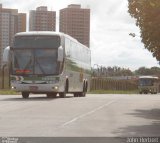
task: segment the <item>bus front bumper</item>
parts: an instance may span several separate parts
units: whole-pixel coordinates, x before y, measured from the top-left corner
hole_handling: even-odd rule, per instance
[[[25,92],[23,91],[34,93],[38,92],[36,93],[45,92],[61,92],[63,89],[57,84],[11,84],[11,86],[12,90],[20,92]]]

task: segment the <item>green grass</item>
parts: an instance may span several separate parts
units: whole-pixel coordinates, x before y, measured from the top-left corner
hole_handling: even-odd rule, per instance
[[[127,91],[119,90],[96,90],[88,92],[90,94],[137,94],[138,92],[138,90]],[[5,89],[7,90],[2,89],[4,90],[1,89],[0,91],[0,95],[18,95],[21,93],[13,91],[8,89],[9,90]]]
[[[21,93],[13,91],[8,89],[2,89],[4,90],[0,89],[0,95],[19,95]]]
[[[137,94],[138,92],[138,90],[127,91],[119,90],[96,90],[88,92],[91,94]]]

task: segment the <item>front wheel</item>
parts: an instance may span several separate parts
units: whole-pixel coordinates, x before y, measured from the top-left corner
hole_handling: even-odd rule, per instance
[[[26,99],[29,97],[29,92],[22,92],[22,96],[25,100]]]
[[[64,92],[60,92],[59,95],[60,98],[66,98],[66,93],[68,93],[69,86],[69,82],[67,78],[64,90]]]
[[[62,92],[60,93],[59,94],[60,99],[61,98],[65,98],[66,96],[66,92]]]
[[[58,93],[47,93],[47,98],[56,98],[57,94]]]

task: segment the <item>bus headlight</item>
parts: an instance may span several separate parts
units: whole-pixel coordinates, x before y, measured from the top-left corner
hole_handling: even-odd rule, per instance
[[[57,86],[51,87],[55,90],[58,90],[59,87]]]
[[[11,89],[16,89],[16,87],[12,86]]]

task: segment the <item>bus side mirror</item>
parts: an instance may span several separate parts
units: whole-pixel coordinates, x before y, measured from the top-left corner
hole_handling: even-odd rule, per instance
[[[2,61],[3,65],[8,65],[9,63],[9,58],[10,50],[10,46],[9,46],[4,49]]]
[[[56,59],[60,62],[63,62],[64,54],[64,52],[62,47],[61,45],[58,49],[58,59]]]

